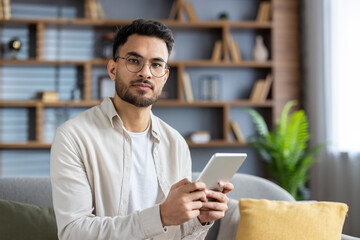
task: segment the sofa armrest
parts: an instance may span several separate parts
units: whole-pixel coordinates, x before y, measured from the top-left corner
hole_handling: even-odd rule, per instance
[[[343,234],[342,235],[341,240],[360,240],[360,238],[350,236]]]

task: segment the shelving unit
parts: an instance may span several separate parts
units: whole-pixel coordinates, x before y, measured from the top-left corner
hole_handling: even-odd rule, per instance
[[[229,53],[225,52],[224,61],[218,62],[213,62],[209,60],[177,60],[169,62],[169,66],[176,69],[176,88],[177,94],[176,99],[166,100],[161,100],[154,106],[159,107],[183,107],[220,108],[222,113],[222,138],[213,140],[205,144],[196,144],[188,142],[190,147],[241,147],[246,145],[230,140],[229,116],[232,107],[252,107],[266,109],[270,112],[268,119],[269,126],[276,121],[280,114],[282,108],[289,99],[299,99],[300,94],[299,85],[299,60],[297,18],[298,0],[291,1],[283,0],[271,0],[272,8],[272,22],[240,21],[202,21],[194,22],[158,19],[174,30],[188,29],[213,30],[219,31],[221,39],[225,39],[232,31],[247,29],[259,31],[266,31],[269,36],[269,44],[271,60],[264,62],[258,62],[246,60],[236,63],[229,61]],[[93,107],[101,102],[97,99],[92,99],[92,71],[94,67],[106,66],[108,59],[72,60],[45,60],[44,55],[44,37],[47,27],[51,25],[87,26],[99,28],[109,28],[131,23],[131,20],[95,20],[77,18],[79,19],[13,19],[1,21],[1,26],[26,25],[29,31],[29,45],[36,47],[29,54],[29,59],[23,60],[1,59],[0,66],[75,66],[81,69],[83,88],[83,99],[79,101],[60,101],[56,103],[44,103],[39,100],[0,100],[0,108],[32,108],[35,112],[35,139],[20,143],[0,143],[0,149],[48,149],[51,145],[43,142],[42,136],[43,128],[43,117],[45,108],[82,107]],[[272,73],[274,77],[271,95],[271,99],[263,102],[254,102],[247,100],[238,100],[214,102],[196,101],[192,103],[185,102],[183,85],[180,80],[185,70],[192,67],[203,68],[211,68],[216,67],[225,69],[254,69],[268,73]]]

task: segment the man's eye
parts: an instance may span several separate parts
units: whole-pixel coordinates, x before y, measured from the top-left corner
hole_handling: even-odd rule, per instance
[[[139,62],[139,60],[135,58],[129,58],[127,61],[130,63],[134,64],[138,64]]]
[[[157,68],[163,68],[163,64],[159,63],[152,63],[152,67]]]

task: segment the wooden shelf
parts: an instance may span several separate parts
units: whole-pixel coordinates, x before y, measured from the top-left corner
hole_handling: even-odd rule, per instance
[[[179,21],[163,19],[156,19],[162,22],[168,26],[176,28],[180,27],[193,28],[221,28],[225,27],[238,28],[244,28],[267,29],[272,29],[272,22],[243,21],[229,21],[225,20],[219,21]],[[80,18],[76,18],[74,19],[17,19],[1,20],[5,24],[47,24],[70,25],[110,26],[108,27],[129,24],[133,21],[129,19],[118,20],[101,20],[103,19],[96,20]]]
[[[0,65],[83,65],[90,61],[72,60],[48,60],[28,59],[1,59],[0,61]]]
[[[43,102],[39,100],[13,100],[9,101],[5,100],[1,100],[0,103],[0,107],[35,107],[39,106],[44,107],[67,107],[65,106],[74,107],[91,107],[99,104],[101,100],[97,101],[98,100],[90,101],[62,101],[50,103],[51,102]]]
[[[273,101],[269,100],[264,102],[255,102],[247,100],[225,101],[195,101],[190,103],[185,101],[171,100],[163,100],[158,102],[153,106],[160,106],[158,107],[164,106],[164,107],[168,106],[175,107],[229,107],[234,106],[253,107],[272,107],[273,105]]]
[[[45,143],[33,141],[28,141],[30,142],[12,143],[0,143],[0,149],[48,149],[52,148],[50,143]],[[233,147],[248,146],[248,144],[246,143],[240,143],[235,141],[233,142],[221,140],[213,140],[209,142],[201,144],[190,142],[192,141],[187,141],[189,147]]]
[[[248,143],[242,143],[234,141],[233,142],[221,140],[212,140],[206,143],[201,144],[197,143],[193,143],[193,142],[188,140],[187,143],[189,146],[190,147],[235,147],[248,146]]]
[[[252,68],[269,68],[273,67],[272,61],[260,62],[253,61],[231,62],[222,61],[220,62],[213,62],[209,60],[179,60],[177,61],[173,61],[169,62],[169,67],[177,67],[181,65],[187,67],[229,67]],[[94,65],[107,65],[109,59],[102,59],[80,60],[48,60],[26,59],[21,59],[17,60],[11,59],[0,59],[0,65],[75,65],[79,66],[84,65],[88,63]]]
[[[50,149],[51,145],[52,144],[47,143],[43,143],[34,141],[27,141],[29,142],[13,143],[0,143],[0,149]]]
[[[238,106],[249,107],[273,107],[273,101],[269,100],[264,102],[255,102],[247,100],[227,101],[219,101],[215,102],[207,101],[196,101],[191,103],[183,101],[175,100],[160,100],[153,106],[164,107],[216,107]],[[38,107],[36,106],[47,107],[90,107],[95,106],[101,103],[101,100],[83,101],[62,101],[50,103],[51,102],[43,102],[39,100],[0,100],[0,107],[11,107],[15,108],[20,107],[18,108],[25,107]]]
[[[170,66],[185,65],[183,66],[190,67],[236,67],[257,68],[270,68],[273,66],[272,61],[261,62],[251,61],[247,61],[235,62],[225,61],[213,62],[209,60],[182,60],[180,61],[173,61],[169,63]]]

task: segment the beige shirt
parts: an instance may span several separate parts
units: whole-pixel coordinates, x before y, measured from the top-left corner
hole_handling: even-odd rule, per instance
[[[161,201],[152,207],[127,215],[128,207],[131,166],[131,139],[124,129],[123,124],[110,98],[106,98],[102,103],[74,117],[59,127],[56,133],[51,150],[51,158],[50,171],[52,186],[54,208],[58,227],[58,235],[60,239],[152,239],[203,239],[211,225],[202,226],[196,217],[182,225],[163,228],[160,217],[159,203],[164,201],[172,185],[185,177],[191,180],[191,160],[189,150],[185,141],[179,133],[151,113],[151,137],[154,143],[152,152],[160,189],[159,193]]]

